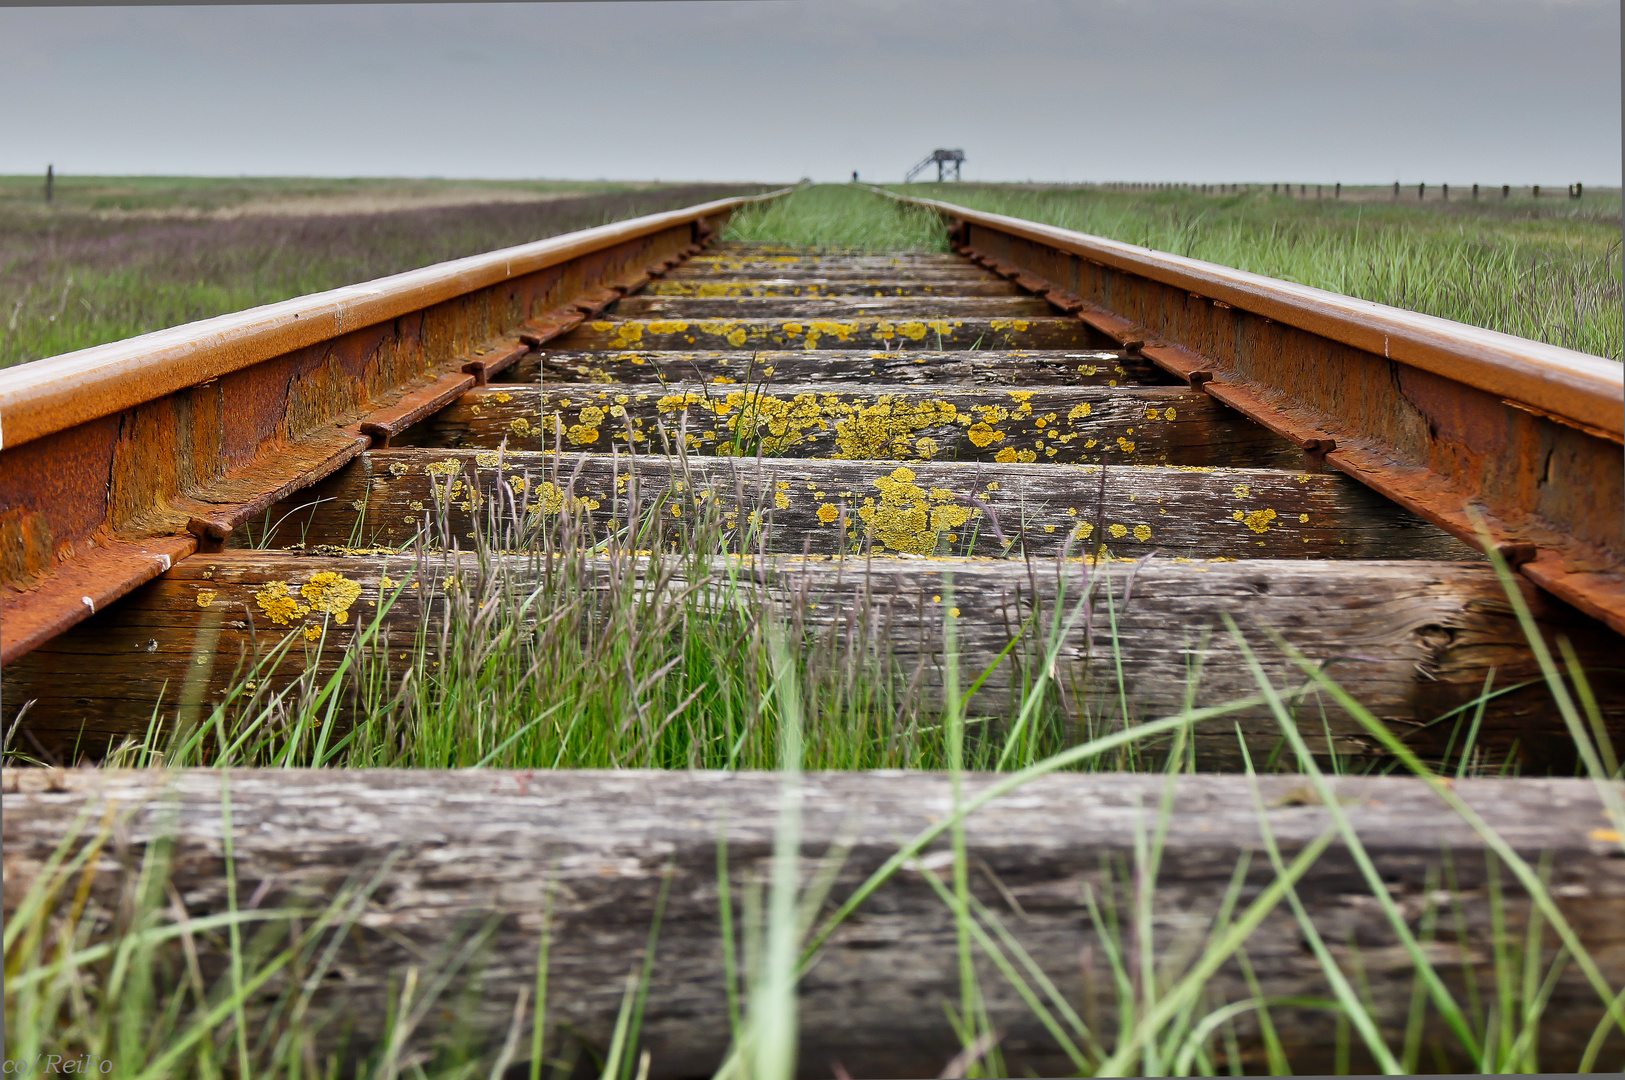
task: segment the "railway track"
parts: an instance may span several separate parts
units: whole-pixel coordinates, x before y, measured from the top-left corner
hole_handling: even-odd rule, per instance
[[[1576,747],[1485,546],[1509,565],[1542,633],[1590,671],[1598,721],[1617,740],[1625,722],[1625,549],[1619,364],[1079,234],[940,204],[954,253],[880,255],[723,245],[714,238],[743,200],[725,200],[136,339],[0,374],[6,724],[29,702],[14,746],[60,761],[95,759],[117,740],[207,718],[253,657],[290,643],[264,680],[337,669],[354,638],[403,640],[448,618],[443,596],[485,575],[532,581],[561,534],[654,563],[706,537],[761,594],[826,627],[862,619],[884,628],[900,664],[940,688],[943,620],[953,610],[964,669],[987,673],[969,707],[997,719],[1031,683],[1011,640],[1084,597],[1091,617],[1059,623],[1050,668],[1078,709],[1111,727],[1257,695],[1257,673],[1226,627],[1239,626],[1274,684],[1291,689],[1303,737],[1320,760],[1356,769],[1390,767],[1390,753],[1352,713],[1311,689],[1300,665],[1266,636],[1274,630],[1425,757],[1438,760],[1469,717],[1485,752],[1530,774],[1574,775]],[[715,983],[699,849],[713,843],[724,788],[674,777],[661,797],[694,825],[644,831],[620,906],[645,898],[663,852],[679,853],[690,896],[675,926],[687,982],[650,999],[657,1076],[707,1067],[726,1031],[683,1027],[695,985]],[[1554,779],[1539,791],[1570,809],[1519,838],[1520,850],[1556,852],[1600,945],[1625,891],[1597,788]],[[845,1045],[876,1070],[902,1076],[942,1047],[941,1017],[908,1015],[910,996],[952,984],[951,962],[866,999],[902,1036],[900,1052],[842,1028],[858,982],[832,975],[804,1037],[820,1053]],[[65,808],[110,797],[119,773],[49,784],[9,771],[7,838],[45,851]],[[1190,751],[1201,768],[1225,770],[1280,750],[1281,730],[1262,701],[1194,729]],[[1407,836],[1390,821],[1372,842],[1403,894],[1421,897],[1427,853],[1478,848],[1433,802],[1437,831]],[[1028,902],[1101,853],[1065,845],[1015,854],[977,835]],[[569,846],[567,810],[500,781],[482,794],[531,844]],[[402,901],[415,934],[492,900],[508,870],[490,864],[455,901]],[[906,951],[952,948],[928,933],[866,944],[862,928],[830,946],[872,979]],[[254,852],[267,876],[295,850],[332,848],[338,823],[291,809],[301,822]],[[380,780],[288,773],[289,799],[368,799]],[[621,990],[588,990],[577,967],[578,1024],[598,1031]],[[1191,800],[1250,807],[1242,780],[1217,777]],[[1039,1032],[1011,1036],[1011,1054],[1054,1068]],[[1302,965],[1283,953],[1262,970],[1282,988],[1302,983]],[[416,798],[451,799],[457,776],[429,774]],[[1596,1024],[1585,986],[1568,979],[1561,993]],[[411,654],[381,649],[385,677],[399,680]],[[202,773],[187,788],[200,807],[220,793]],[[1393,780],[1392,798],[1427,801],[1419,782]],[[611,838],[583,842],[598,860],[629,849]],[[618,780],[568,774],[585,798]],[[1176,873],[1215,879],[1196,849]],[[864,804],[862,777],[828,796]],[[274,785],[245,812],[275,816]],[[605,916],[589,903],[570,916],[584,929]],[[615,951],[642,947],[614,918]],[[441,844],[469,842],[451,813]],[[349,992],[382,992],[377,968]],[[1246,850],[1242,827],[1213,850]],[[1581,1036],[1553,1025],[1563,1054]],[[535,925],[508,943],[522,955]]]

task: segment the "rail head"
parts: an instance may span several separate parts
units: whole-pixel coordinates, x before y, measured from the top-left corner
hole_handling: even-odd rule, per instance
[[[1310,470],[1328,467],[1344,473],[1476,547],[1497,551],[1535,584],[1625,634],[1625,366],[1612,360],[1193,259],[1013,217],[872,188],[877,193],[936,213],[949,221],[956,249],[1082,318],[1104,334],[1301,447]]]
[[[915,198],[876,188],[875,192],[952,218],[1036,243],[1127,273],[1191,292],[1396,362],[1510,399],[1618,438],[1625,436],[1625,364],[1564,348],[1199,260],[1018,218],[977,210],[937,200]]]
[[[760,195],[733,197],[592,228],[173,328],[0,371],[0,663],[8,663],[201,550],[216,550],[255,514],[339,469],[370,445],[384,445],[404,427],[513,363],[534,344],[563,333],[704,245],[736,208],[792,191],[789,187]]]
[[[14,447],[209,381],[272,358],[584,256],[681,225],[732,212],[745,204],[781,197],[789,188],[752,196],[733,197],[595,227],[186,324],[0,370],[0,449]]]

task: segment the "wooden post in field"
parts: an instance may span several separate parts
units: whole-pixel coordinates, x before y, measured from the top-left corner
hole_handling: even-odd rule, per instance
[[[1479,184],[1475,183],[1472,187],[1472,200],[1477,201],[1479,197]]]
[[[1340,199],[1341,186],[1340,182],[1337,182],[1334,187],[1334,199]]]
[[[1441,186],[1442,197],[1443,201],[1448,201],[1449,188],[1447,182]]]
[[[1418,198],[1420,202],[1425,198],[1425,183],[1418,183]]]
[[[1532,188],[1532,197],[1537,200],[1540,196],[1540,186],[1535,184]]]
[[[1396,201],[1398,200],[1400,193],[1400,183],[1396,181],[1393,187],[1393,196]]]
[[[54,165],[48,164],[45,186],[45,200],[48,204],[53,201],[54,193]]]
[[[1503,199],[1509,198],[1510,193],[1510,185],[1503,185]]]

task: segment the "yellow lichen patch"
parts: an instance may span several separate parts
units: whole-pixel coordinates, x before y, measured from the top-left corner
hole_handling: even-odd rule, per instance
[[[903,457],[910,452],[911,434],[926,428],[954,422],[958,411],[953,404],[942,400],[910,401],[898,399],[892,395],[882,395],[874,404],[851,406],[849,414],[836,422],[836,458],[849,460],[883,457]],[[932,440],[922,440],[925,457],[930,457],[938,448]]]
[[[818,508],[816,515],[821,524],[830,524],[836,521],[839,516],[839,511],[837,507],[831,504],[825,503]]]
[[[361,584],[332,571],[323,571],[314,575],[309,583],[301,587],[300,595],[311,604],[309,609],[331,614],[340,622],[346,621],[351,607],[362,591]]]
[[[512,396],[506,392],[498,392],[492,396],[495,401],[502,404],[506,404],[512,400]]]
[[[319,626],[311,624],[305,626],[303,632],[304,637],[308,642],[313,642],[319,639],[321,635],[321,630]]]
[[[392,579],[386,573],[380,577],[380,592],[384,592],[396,588],[399,583]]]
[[[1017,459],[1017,453],[1015,448],[1007,447],[1000,450],[995,456],[994,461],[1001,463],[1014,463]]]
[[[785,399],[766,394],[735,391],[713,407],[718,416],[728,415],[727,427],[730,434],[745,442],[761,438],[763,450],[768,453],[778,453],[801,442],[809,429],[822,430],[828,426],[814,394],[806,393]],[[719,446],[719,452],[726,452],[724,447]]]
[[[1267,532],[1278,515],[1274,509],[1263,509],[1245,514],[1239,510],[1235,511],[1232,516],[1235,520],[1240,521],[1256,534],[1262,534]]]
[[[611,406],[608,412],[611,417],[620,418],[626,416],[626,410],[624,406],[620,404],[616,404]]]
[[[196,604],[199,608],[207,608],[213,603],[217,595],[217,591],[204,589],[197,592],[195,600]]]
[[[1175,420],[1177,415],[1175,407],[1168,407],[1164,412],[1164,419],[1171,421]]]
[[[529,421],[522,416],[511,421],[508,426],[511,433],[522,438],[527,437],[531,434],[532,427]]]
[[[1300,513],[1298,516],[1298,522],[1307,524],[1309,520],[1309,515],[1306,513]]]
[[[414,500],[409,503],[409,509],[415,511],[420,512],[424,510],[425,506],[423,502],[419,500]]]
[[[1152,531],[1149,525],[1141,524],[1134,527],[1132,531],[1135,538],[1141,542],[1149,542],[1152,535]]]
[[[1077,536],[1082,539],[1087,540],[1092,536],[1094,529],[1093,523],[1083,521],[1078,524],[1075,531]]]
[[[908,321],[898,325],[896,331],[909,339],[917,341],[924,339],[928,329],[925,323],[914,321]]]
[[[599,426],[605,418],[605,411],[601,408],[594,406],[590,406],[580,409],[579,420],[582,425],[593,427]]]
[[[551,482],[544,482],[536,489],[537,499],[526,508],[530,514],[552,515],[558,512],[562,509],[564,502],[564,493],[558,486]]]
[[[594,322],[593,328],[601,332],[606,332],[612,329],[616,329],[616,337],[612,344],[621,348],[633,348],[641,342],[643,328],[641,324],[634,322],[629,322],[617,324],[606,322]]]
[[[1129,533],[1127,527],[1121,524],[1114,523],[1109,526],[1107,530],[1110,536],[1114,539],[1120,539]]]
[[[917,440],[915,444],[915,453],[923,459],[929,460],[939,452],[940,446],[936,440],[928,437],[924,437]]]
[[[274,625],[289,626],[297,619],[307,615],[310,609],[299,603],[296,597],[290,593],[288,582],[274,581],[268,583],[255,594],[256,604]]]
[[[1123,437],[1119,437],[1116,441],[1119,448],[1126,453],[1133,453],[1136,448],[1136,443]]]
[[[652,320],[647,325],[648,332],[652,334],[673,334],[686,332],[689,327],[689,323],[679,320]]]
[[[673,503],[670,509],[672,516],[677,517],[682,517],[682,510],[679,504]]]
[[[882,492],[878,504],[871,496],[856,511],[878,546],[905,553],[929,555],[935,552],[939,533],[964,525],[971,517],[970,507],[948,502],[914,483],[916,474],[908,468],[899,468],[889,475],[877,478],[872,484]]]
[[[488,468],[494,468],[498,466],[501,457],[497,451],[478,451],[475,456],[476,463],[479,467]]]
[[[973,444],[980,448],[984,448],[994,442],[1003,441],[1006,436],[1004,431],[995,429],[985,422],[980,422],[967,429],[967,436]]]
[[[780,509],[787,509],[789,505],[789,497],[786,492],[780,491],[775,493],[774,499],[776,507]]]
[[[1145,414],[1147,419],[1156,420],[1160,418],[1160,410],[1156,409],[1148,409]]]
[[[391,474],[396,477],[400,477],[405,475],[410,469],[404,462],[396,461],[390,463],[388,467]]]
[[[442,461],[435,462],[425,466],[424,471],[428,476],[454,476],[460,473],[461,464],[455,459],[447,459]]]
[[[745,329],[740,327],[727,334],[725,338],[731,345],[737,348],[742,347],[747,339],[747,333]]]
[[[1245,499],[1250,497],[1250,485],[1238,485],[1232,488],[1234,497],[1240,499]]]
[[[566,437],[572,445],[587,445],[596,442],[600,436],[600,430],[595,427],[589,427],[584,424],[577,424],[569,427],[566,432]]]
[[[1012,330],[1019,332],[1025,332],[1029,327],[1029,321],[1024,319],[992,319],[989,324],[990,329],[996,332],[1002,332]]]

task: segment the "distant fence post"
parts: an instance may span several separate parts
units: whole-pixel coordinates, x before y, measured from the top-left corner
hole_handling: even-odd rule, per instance
[[[1540,198],[1540,186],[1535,184],[1532,188],[1532,197],[1536,199]]]
[[[1425,183],[1418,183],[1418,197],[1419,201],[1423,200],[1425,196]]]
[[[1472,187],[1472,200],[1477,201],[1479,197],[1479,184],[1475,183]]]
[[[1393,199],[1398,200],[1400,193],[1400,184],[1397,180],[1393,186]]]
[[[1569,193],[1571,199],[1581,199],[1583,196],[1583,185],[1580,183],[1576,183],[1571,186]]]
[[[1444,201],[1448,201],[1449,195],[1449,187],[1447,183],[1441,185],[1442,198]]]
[[[1503,185],[1502,191],[1503,193],[1503,199],[1509,198],[1510,192],[1510,185]]]
[[[1341,184],[1339,182],[1335,184],[1334,191],[1334,199],[1340,199]]]
[[[45,184],[45,202],[52,203],[54,196],[54,165],[48,163],[47,174]]]

